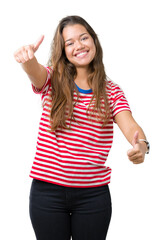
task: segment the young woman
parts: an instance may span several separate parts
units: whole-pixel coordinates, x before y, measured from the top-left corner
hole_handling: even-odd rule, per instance
[[[34,44],[22,47],[14,53],[15,60],[20,63],[32,82],[32,87],[35,93],[40,93],[43,105],[43,110],[40,122],[39,129],[36,153],[30,175],[33,179],[30,194],[30,216],[37,240],[67,240],[71,238],[74,240],[104,240],[106,237],[111,217],[112,207],[109,186],[111,173],[111,169],[104,165],[107,159],[113,140],[113,122],[116,122],[126,138],[132,144],[132,148],[127,152],[129,160],[136,164],[142,163],[145,157],[145,153],[149,150],[149,146],[143,131],[133,118],[131,112],[129,105],[121,88],[116,84],[107,78],[104,68],[102,50],[100,43],[96,34],[89,24],[82,18],[78,16],[68,16],[60,21],[55,34],[51,47],[51,55],[48,63],[48,67],[39,64],[34,54],[42,43],[44,36],[41,36],[39,40]]]

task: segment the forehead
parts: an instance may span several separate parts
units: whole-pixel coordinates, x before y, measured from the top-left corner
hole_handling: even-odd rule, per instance
[[[69,39],[73,39],[78,38],[81,34],[86,33],[88,33],[89,34],[85,27],[83,25],[79,24],[74,24],[76,25],[69,25],[64,28],[62,34],[65,41]]]

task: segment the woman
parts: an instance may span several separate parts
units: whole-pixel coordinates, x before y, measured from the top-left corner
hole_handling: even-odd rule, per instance
[[[51,55],[48,64],[48,68],[38,63],[34,54],[42,43],[44,36],[41,36],[39,40],[35,43],[18,49],[14,54],[16,61],[20,63],[32,82],[32,87],[35,93],[40,93],[43,105],[43,110],[40,122],[39,129],[36,153],[30,175],[33,179],[30,194],[30,214],[31,220],[37,239],[42,240],[64,240],[72,238],[74,240],[104,240],[106,237],[111,217],[112,208],[109,187],[111,173],[111,169],[104,165],[111,147],[113,139],[113,122],[116,122],[126,138],[132,144],[132,148],[127,152],[129,160],[136,164],[142,163],[149,148],[149,146],[143,131],[133,118],[131,114],[131,110],[122,90],[106,76],[102,59],[102,50],[100,43],[96,34],[89,24],[82,18],[78,16],[68,16],[60,21],[55,34],[51,47]]]

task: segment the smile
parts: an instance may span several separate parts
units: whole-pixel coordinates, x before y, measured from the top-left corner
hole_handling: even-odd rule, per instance
[[[85,52],[81,52],[75,55],[75,57],[80,58],[85,57],[88,53],[88,51],[83,51]]]

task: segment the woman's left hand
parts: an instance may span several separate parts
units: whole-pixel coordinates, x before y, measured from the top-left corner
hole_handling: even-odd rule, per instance
[[[135,164],[139,164],[144,162],[146,150],[146,144],[144,142],[140,142],[139,139],[139,133],[140,132],[136,131],[133,138],[132,142],[133,148],[129,150],[128,150],[127,154],[130,161],[131,161]]]

